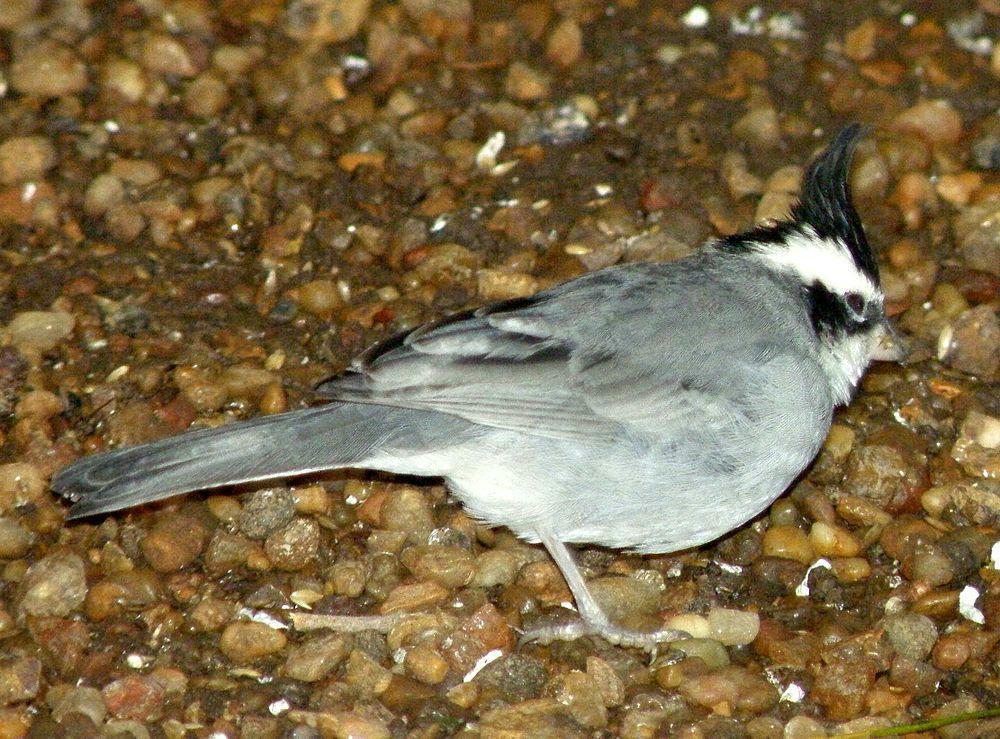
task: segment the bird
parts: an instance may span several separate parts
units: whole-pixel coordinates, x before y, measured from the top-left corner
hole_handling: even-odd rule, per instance
[[[588,273],[526,297],[495,302],[419,326],[369,348],[340,373],[316,386],[318,405],[87,456],[57,472],[50,486],[71,501],[69,520],[109,513],[183,493],[344,468],[440,478],[469,515],[490,526],[505,526],[527,542],[542,544],[562,573],[576,603],[576,620],[529,630],[525,637],[548,641],[596,634],[615,644],[647,648],[686,636],[675,629],[634,630],[613,622],[595,599],[569,547],[590,544],[642,554],[676,552],[709,543],[759,515],[797,479],[816,456],[830,428],[835,407],[849,403],[866,368],[876,360],[900,360],[902,350],[887,319],[878,266],[851,198],[849,165],[864,128],[854,123],[843,128],[804,171],[799,199],[786,219],[708,242],[688,256],[671,262],[627,263]]]

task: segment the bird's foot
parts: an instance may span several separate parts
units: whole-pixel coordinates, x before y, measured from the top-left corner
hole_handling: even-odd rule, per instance
[[[542,626],[526,631],[521,638],[521,643],[532,641],[547,644],[556,641],[571,641],[584,636],[598,636],[617,646],[638,648],[651,653],[656,651],[658,644],[691,638],[688,633],[680,630],[665,628],[650,632],[627,628],[616,625],[605,619],[590,621],[583,618],[578,618],[568,622]]]

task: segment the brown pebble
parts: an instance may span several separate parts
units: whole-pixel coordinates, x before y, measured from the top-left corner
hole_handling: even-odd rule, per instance
[[[319,526],[313,519],[297,517],[284,527],[270,534],[265,541],[264,548],[268,557],[276,568],[290,571],[299,570],[305,567],[315,559],[319,548],[320,536]]]
[[[220,638],[219,648],[227,658],[236,663],[250,663],[280,651],[287,645],[287,637],[283,632],[261,623],[255,622],[238,621],[227,625]]]
[[[202,553],[208,537],[208,531],[201,519],[193,514],[178,512],[166,514],[158,520],[140,545],[144,556],[154,570],[161,572],[171,572],[179,570],[191,563]]]
[[[762,543],[762,551],[767,556],[777,557],[796,560],[804,564],[810,563],[814,558],[814,552],[808,536],[802,530],[792,526],[772,526],[764,535]]]

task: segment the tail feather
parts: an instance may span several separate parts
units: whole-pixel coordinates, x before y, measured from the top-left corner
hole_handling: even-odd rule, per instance
[[[388,408],[335,403],[328,405],[259,418],[226,426],[186,433],[145,444],[86,457],[60,471],[52,478],[51,488],[74,502],[68,515],[71,519],[109,512],[187,492],[358,465],[394,432],[388,423]]]

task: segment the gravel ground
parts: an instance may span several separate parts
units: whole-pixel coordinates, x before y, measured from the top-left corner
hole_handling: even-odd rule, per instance
[[[1000,705],[1000,93],[1000,3],[994,0],[867,2],[683,2],[540,0],[515,4],[461,0],[1,0],[0,28],[0,737],[577,737],[814,737],[875,729]],[[782,214],[794,198],[803,165],[840,125],[853,119],[872,127],[856,158],[853,189],[883,270],[890,311],[912,345],[909,365],[875,367],[803,480],[759,519],[711,547],[646,558],[584,547],[578,555],[597,595],[618,620],[641,627],[671,622],[695,635],[653,658],[594,639],[543,646],[516,642],[519,627],[560,613],[569,591],[542,550],[469,520],[437,484],[348,474],[306,479],[294,486],[197,495],[83,524],[64,524],[65,505],[48,490],[49,475],[82,454],[308,404],[311,386],[375,340],[456,309],[528,293],[617,261],[677,259],[703,240]],[[373,615],[367,630],[315,629],[308,616]],[[938,736],[1000,736],[997,718],[939,728]]]

